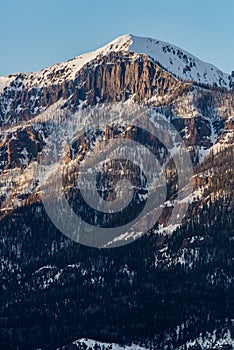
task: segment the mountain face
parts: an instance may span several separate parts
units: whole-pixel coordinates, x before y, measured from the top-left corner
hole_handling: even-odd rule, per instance
[[[233,77],[202,61],[176,46],[153,39],[124,35],[99,49],[35,73],[20,73],[0,78],[0,210],[0,244],[1,256],[0,273],[2,282],[0,286],[0,340],[2,349],[86,349],[105,348],[128,349],[232,349],[233,345],[234,291],[233,170],[234,106]],[[161,204],[162,214],[148,233],[129,245],[115,249],[97,249],[80,245],[64,235],[52,224],[42,203],[42,179],[38,170],[41,164],[46,147],[62,144],[62,137],[69,135],[70,122],[86,130],[81,138],[73,137],[71,143],[66,145],[64,163],[68,168],[63,185],[69,196],[70,187],[74,190],[69,198],[73,209],[79,208],[79,199],[73,179],[77,174],[72,166],[75,161],[82,165],[87,155],[101,153],[99,143],[127,137],[133,141],[139,138],[138,129],[128,125],[120,108],[117,120],[107,123],[104,130],[94,130],[91,120],[84,118],[76,121],[75,114],[100,106],[111,103],[123,106],[137,105],[149,109],[150,118],[159,117],[172,125],[188,149],[193,171],[191,178],[192,192],[176,199],[177,179],[174,163],[170,161],[165,168],[167,183],[167,199]],[[116,193],[105,186],[107,182],[114,186],[113,176],[99,178],[99,195],[106,200],[112,200]],[[188,206],[180,225],[167,225],[173,208],[184,203]],[[167,153],[161,143],[144,136],[145,145],[149,145],[161,161],[165,162]],[[61,135],[54,132],[58,124],[63,125]],[[120,217],[119,222],[123,225],[130,212]],[[145,198],[143,192],[135,198]],[[111,162],[112,171],[118,172]],[[174,144],[168,151],[172,153]]]

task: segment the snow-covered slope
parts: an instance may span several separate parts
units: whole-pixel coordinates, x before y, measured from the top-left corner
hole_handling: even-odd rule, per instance
[[[126,50],[130,52],[143,53],[149,56],[172,74],[183,80],[192,80],[198,83],[213,85],[229,88],[231,79],[230,75],[223,72],[213,65],[205,62],[196,57],[184,50],[174,45],[158,40],[149,38],[139,37],[129,34],[128,35],[124,35],[111,42],[110,44],[103,48],[103,52],[110,50],[117,51],[122,50]]]
[[[99,350],[99,349],[106,350],[148,350],[147,348],[134,344],[126,346],[122,346],[118,344],[112,343],[108,343],[100,342],[90,339],[82,338],[84,339],[79,339],[73,342],[72,344],[75,350],[76,349]],[[67,348],[67,346],[66,346],[59,350],[66,350]]]
[[[200,334],[198,338],[188,341],[183,345],[175,348],[175,350],[181,350],[185,349],[190,350],[198,349],[202,350],[217,349],[234,349],[234,340],[231,334],[230,328],[225,331],[221,331],[222,334],[218,334],[216,330],[211,333],[207,331],[205,335]],[[126,346],[113,343],[106,343],[100,342],[90,339],[86,339],[82,338],[84,339],[79,339],[73,342],[74,350],[77,346],[77,349],[98,350],[149,350],[155,348],[151,346],[146,347],[135,344],[130,345]],[[56,350],[68,350],[69,348],[68,346],[64,346],[64,347]],[[165,349],[169,348],[169,346],[165,345]]]

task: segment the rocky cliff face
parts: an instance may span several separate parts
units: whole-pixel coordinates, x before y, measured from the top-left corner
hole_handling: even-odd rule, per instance
[[[95,104],[99,98],[101,102],[123,102],[131,97],[136,101],[142,101],[147,100],[153,97],[165,96],[172,93],[176,89],[184,89],[184,84],[176,79],[158,65],[154,63],[145,55],[137,55],[130,53],[117,53],[113,52],[103,57],[97,57],[97,59],[84,66],[79,73],[75,81],[75,91],[72,101],[77,102],[80,97],[87,98],[88,104]]]
[[[189,89],[188,87],[174,78],[159,66],[154,64],[147,56],[143,55],[136,56],[130,53],[111,53],[103,57],[99,57],[85,65],[75,76],[74,80],[64,80],[58,83],[57,78],[62,79],[65,69],[58,70],[49,76],[49,81],[47,75],[43,74],[41,83],[42,87],[36,87],[36,83],[37,77],[30,76],[22,74],[17,75],[11,83],[4,90],[0,97],[1,103],[1,107],[0,111],[2,122],[2,126],[18,125],[16,131],[9,130],[6,137],[2,140],[1,147],[1,168],[13,167],[21,165],[36,159],[39,152],[42,150],[43,144],[41,131],[35,131],[30,121],[54,104],[60,102],[62,110],[63,108],[74,111],[83,101],[87,104],[93,105],[99,102],[124,102],[131,98],[139,102],[148,100],[152,97],[160,97],[169,95],[176,89]],[[28,126],[20,126],[25,123],[29,122]]]
[[[158,65],[154,63],[145,55],[136,55],[132,53],[112,52],[104,56],[98,56],[93,60],[83,66],[75,75],[73,80],[67,80],[62,78],[65,73],[65,68],[56,70],[49,74],[44,70],[40,79],[36,75],[18,74],[9,85],[5,87],[0,98],[1,102],[0,113],[2,125],[9,125],[29,120],[38,115],[50,106],[62,99],[66,107],[68,103],[69,105],[75,108],[79,105],[81,101],[86,101],[87,104],[96,104],[98,101],[103,102],[123,102],[131,97],[136,101],[143,101],[155,97],[171,95],[176,90],[189,90],[189,86],[179,81],[172,76]]]

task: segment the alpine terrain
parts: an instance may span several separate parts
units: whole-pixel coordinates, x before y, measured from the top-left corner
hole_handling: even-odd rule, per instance
[[[138,37],[129,34],[120,37],[101,48],[33,73],[21,73],[0,77],[0,279],[0,348],[8,350],[65,349],[102,350],[173,350],[234,349],[234,175],[234,72],[228,74],[174,45],[153,39]],[[81,244],[65,235],[54,225],[43,204],[44,182],[49,186],[52,180],[59,183],[56,171],[58,164],[57,155],[61,155],[64,168],[62,187],[58,191],[63,191],[74,212],[81,212],[82,218],[94,226],[112,227],[112,221],[98,213],[94,214],[83,204],[77,185],[77,163],[80,167],[90,155],[103,155],[108,168],[97,176],[97,190],[101,198],[110,203],[115,198],[117,181],[126,179],[132,182],[134,200],[142,209],[146,203],[147,187],[144,175],[135,163],[121,160],[116,163],[106,157],[101,145],[117,139],[126,139],[140,141],[160,160],[166,185],[166,198],[159,203],[160,214],[146,234],[138,236],[135,231],[117,236],[99,247]],[[134,116],[130,125],[126,121],[124,109],[133,107],[148,110],[149,119],[160,129],[160,121],[172,126],[175,136],[171,145],[167,146],[143,130],[134,126]],[[188,194],[184,185],[178,191],[180,179],[172,153],[180,138],[188,152],[192,170],[188,181],[192,189]],[[97,109],[102,110],[106,106],[113,106],[117,115],[102,128],[97,129],[94,124]],[[124,226],[129,219],[133,220],[138,214],[130,202],[127,210],[119,212],[118,225]],[[177,222],[169,222],[174,209],[186,206],[186,210]],[[65,228],[70,225],[61,212],[61,222]],[[49,149],[49,163],[43,163],[45,151]],[[43,177],[42,168],[46,170],[47,178]],[[47,197],[54,195],[54,187]],[[147,221],[147,216],[143,221],[143,227]],[[85,232],[79,231],[81,238]]]

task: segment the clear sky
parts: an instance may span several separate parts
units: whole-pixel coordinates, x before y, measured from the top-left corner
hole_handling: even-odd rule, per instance
[[[116,0],[36,0],[0,0],[0,32],[1,42],[0,65],[0,76],[21,71],[32,71],[37,70],[97,48],[107,43],[120,35],[128,33],[155,38],[175,44],[204,60],[214,64],[226,72],[234,71],[234,0]]]

